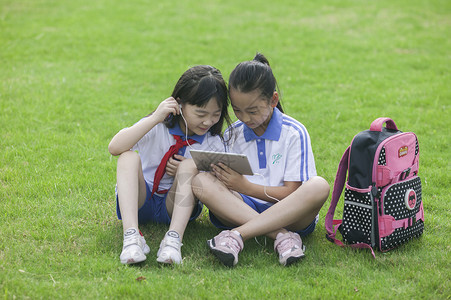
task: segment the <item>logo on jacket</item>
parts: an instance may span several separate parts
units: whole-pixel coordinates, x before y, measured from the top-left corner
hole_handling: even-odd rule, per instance
[[[279,161],[282,157],[283,156],[279,153],[272,155],[273,162],[271,163],[273,164],[277,164],[281,162]]]

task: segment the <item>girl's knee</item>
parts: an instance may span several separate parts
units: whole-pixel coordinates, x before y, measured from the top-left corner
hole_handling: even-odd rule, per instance
[[[203,185],[203,183],[211,182],[213,178],[216,178],[213,175],[207,172],[201,172],[195,176],[193,180],[195,180],[199,185]]]
[[[330,187],[327,181],[323,178],[319,176],[316,176],[311,178],[307,183],[311,184],[312,190],[314,190],[315,194],[318,197],[315,197],[317,201],[321,201],[323,203],[326,201],[329,195],[330,191]]]
[[[307,181],[302,184],[295,192],[298,199],[302,199],[301,203],[302,202],[307,201],[311,206],[318,207],[322,207],[329,195],[330,189],[329,185],[325,179],[319,176],[314,176]]]
[[[191,159],[185,159],[181,161],[177,169],[177,172],[183,171],[190,172],[198,172],[197,168],[193,160]]]
[[[118,160],[118,166],[121,165],[127,165],[133,163],[140,163],[140,157],[138,153],[130,150],[128,151],[126,151],[119,155]]]
[[[209,173],[205,172],[204,172],[197,174],[192,180],[192,184],[193,192],[196,197],[196,198],[201,199],[204,194],[205,191],[209,191],[207,187],[212,186],[212,177],[215,177]]]
[[[193,177],[192,182],[192,189],[193,193],[196,198],[200,199],[202,194],[203,189],[202,182],[203,173],[200,173]]]

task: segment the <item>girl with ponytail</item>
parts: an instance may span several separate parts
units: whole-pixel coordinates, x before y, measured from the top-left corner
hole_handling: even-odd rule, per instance
[[[232,108],[238,119],[225,133],[229,139],[229,151],[246,155],[254,172],[253,176],[241,175],[222,163],[212,166],[212,173],[199,173],[192,181],[194,195],[209,208],[210,219],[215,226],[225,230],[206,243],[221,262],[228,266],[234,266],[238,261],[238,255],[243,249],[244,241],[261,235],[265,235],[275,240],[274,247],[279,256],[279,262],[283,265],[289,265],[303,258],[305,249],[300,237],[312,233],[318,220],[318,214],[329,194],[329,185],[323,178],[316,176],[315,164],[309,135],[304,125],[284,113],[280,103],[277,83],[268,61],[264,55],[258,53],[253,60],[239,63],[230,75],[228,88]]]

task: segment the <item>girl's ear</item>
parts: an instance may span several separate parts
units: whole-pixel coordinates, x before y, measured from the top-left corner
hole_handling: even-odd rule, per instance
[[[279,96],[277,91],[274,91],[273,95],[270,101],[270,103],[271,107],[275,108],[277,105],[279,101]]]

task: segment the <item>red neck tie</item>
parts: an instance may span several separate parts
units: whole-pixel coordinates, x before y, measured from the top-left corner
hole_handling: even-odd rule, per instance
[[[175,154],[177,154],[180,149],[181,148],[185,146],[194,144],[197,141],[190,139],[189,139],[185,142],[181,137],[177,135],[173,135],[174,139],[177,140],[175,144],[171,146],[162,159],[155,173],[152,191],[152,197],[155,192],[162,193],[166,193],[169,191],[167,190],[162,190],[158,191],[159,184],[166,171],[166,166],[169,159],[170,158]]]

